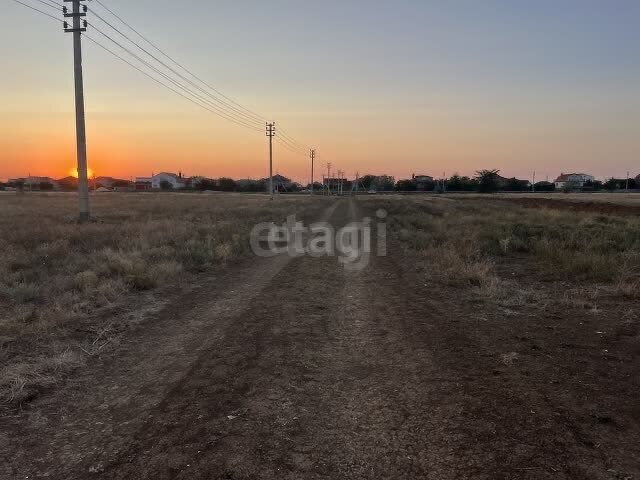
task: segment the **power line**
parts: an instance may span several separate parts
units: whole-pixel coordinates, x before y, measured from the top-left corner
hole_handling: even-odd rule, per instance
[[[307,155],[307,151],[301,148],[291,144],[290,142],[279,136],[278,140],[282,145],[287,147],[289,149],[295,153],[304,154],[305,156]]]
[[[297,155],[301,156],[305,156],[307,155],[302,153],[302,152],[295,150],[294,150],[285,143],[281,142],[282,141],[277,140],[280,145],[284,147],[284,148]]]
[[[253,123],[257,126],[262,124],[262,121],[252,117],[225,102],[209,92],[202,88],[191,80],[178,72],[136,42],[116,27],[102,17],[92,9],[88,10],[100,20],[134,45],[152,58],[172,73],[188,83],[192,86],[211,98],[217,103],[221,105],[220,109],[229,109],[234,110],[229,113],[241,118],[248,123]]]
[[[91,37],[85,34],[86,38],[101,48],[157,83],[185,99],[204,109],[236,124],[255,131],[261,131],[253,124],[258,121],[247,116],[240,116],[235,109],[231,112],[222,108],[160,70],[150,63],[139,56],[94,25],[91,25],[95,30],[134,58],[142,64],[167,80],[186,93],[186,95],[168,85],[121,56]],[[207,92],[154,56],[97,14],[92,11],[93,14],[110,27],[176,75],[221,104],[227,106],[229,105]],[[163,52],[100,2],[99,0],[94,0],[115,16],[138,35],[177,65],[202,83],[237,105],[260,118],[264,118],[244,107],[207,84]],[[282,146],[296,154],[307,156],[307,149],[290,135],[280,129],[281,135],[274,137]],[[12,0],[15,2],[56,21],[64,24],[64,21],[41,10],[19,0]],[[36,0],[45,5],[56,8],[42,0]],[[55,4],[55,0],[48,0]],[[63,5],[58,5],[61,9]]]
[[[19,0],[13,0],[13,1],[26,7],[39,13],[55,20],[61,23],[64,23],[64,21],[50,14],[32,6],[23,2]]]
[[[166,68],[194,87],[211,97],[219,104],[231,109],[240,116],[247,122],[252,123],[261,124],[266,118],[232,99],[205,81],[165,52],[115,12],[104,4],[101,0],[95,0],[100,6],[162,55],[185,72],[205,86],[228,101],[226,102],[199,87],[199,86],[177,72],[172,68],[142,47],[128,36],[112,25],[92,9],[89,9],[94,15],[148,55],[153,58]],[[286,132],[282,132],[282,136],[293,146],[305,151],[305,155],[308,148],[305,144],[299,142]]]
[[[122,61],[160,85],[170,90],[176,94],[200,107],[205,109],[219,116],[219,114],[204,104],[200,103],[192,98],[187,96],[170,86],[164,83],[151,75],[110,49],[91,37],[85,33],[85,38],[86,38],[110,54]]]
[[[191,76],[227,100],[253,116],[260,121],[266,121],[267,119],[261,115],[244,106],[232,99],[228,97],[218,90],[200,78],[191,71],[182,65],[166,53],[137,30],[128,23],[112,10],[106,6],[99,0],[95,0],[99,5],[116,18],[157,51]]]
[[[57,11],[61,11],[62,9],[62,5],[53,4],[44,0],[34,0],[44,5],[54,9]]]
[[[301,147],[301,148],[308,149],[308,146],[295,140],[292,136],[287,133],[287,132],[280,129],[280,135],[288,139],[293,143]]]
[[[122,49],[137,60],[163,77],[185,92],[195,97],[202,102],[210,106],[210,110],[214,113],[223,118],[237,124],[253,130],[260,131],[258,127],[245,121],[243,118],[239,118],[230,113],[223,110],[212,102],[196,92],[185,86],[157,68],[133,52],[129,49],[94,25],[93,24],[89,24],[100,34]]]

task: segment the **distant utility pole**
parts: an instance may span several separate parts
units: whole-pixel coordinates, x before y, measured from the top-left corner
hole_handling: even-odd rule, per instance
[[[534,169],[533,174],[532,189],[532,193],[533,191],[535,194],[535,184],[536,172]]]
[[[314,167],[315,153],[315,149],[311,149],[310,151],[311,165],[311,185],[310,190],[311,194],[313,194],[314,188]]]
[[[360,184],[359,177],[359,172],[356,172],[355,175],[356,180],[354,185],[352,185],[352,194],[354,194],[354,187],[355,189],[355,195],[357,196],[359,189],[359,182]]]
[[[626,187],[625,189],[628,194],[629,186],[629,171],[627,171],[626,183]]]
[[[273,149],[272,142],[275,135],[275,123],[266,123],[266,134],[269,138],[269,183],[270,199],[273,200]]]
[[[81,23],[81,17],[86,16],[87,6],[80,3],[86,0],[64,0],[65,3],[72,3],[72,13],[68,13],[67,7],[63,8],[64,17],[68,18],[72,17],[72,28],[69,28],[68,23],[64,21],[64,29],[66,33],[73,32],[75,94],[76,120],[77,152],[77,166],[79,199],[80,207],[79,218],[81,222],[85,222],[89,220],[90,212],[89,205],[88,174],[86,144],[85,115],[83,85],[82,54],[82,45],[81,34],[86,31],[87,24],[86,20]]]
[[[328,195],[331,195],[330,187],[331,183],[330,179],[331,177],[331,167],[332,165],[329,161],[327,164],[327,189]]]

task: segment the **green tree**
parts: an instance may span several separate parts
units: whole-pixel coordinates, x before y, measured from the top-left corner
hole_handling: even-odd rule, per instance
[[[609,191],[614,191],[618,189],[619,187],[619,181],[613,178],[607,180],[603,185],[604,188]]]
[[[396,183],[395,188],[395,190],[400,191],[415,191],[417,188],[415,181],[408,179],[404,180],[400,180]]]
[[[219,179],[218,180],[218,185],[221,191],[230,192],[235,191],[236,189],[236,183],[234,180],[230,178],[223,177]]]
[[[493,169],[489,170],[487,169],[484,169],[476,172],[475,180],[476,179],[478,183],[478,190],[483,193],[490,193],[498,191],[499,185],[498,179],[499,177],[499,169]]]

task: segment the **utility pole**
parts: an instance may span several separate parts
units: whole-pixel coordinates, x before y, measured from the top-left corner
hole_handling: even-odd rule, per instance
[[[332,165],[329,161],[327,164],[327,188],[328,196],[332,195],[331,194],[330,188],[331,182],[330,180],[331,176],[331,167]]]
[[[269,183],[270,199],[273,200],[273,148],[272,141],[275,134],[275,123],[266,123],[266,134],[269,138]]]
[[[313,195],[314,187],[314,167],[315,153],[315,149],[311,149],[310,151],[311,165],[311,185],[310,189],[311,195]]]
[[[87,24],[86,20],[81,23],[81,17],[86,16],[87,6],[80,3],[86,0],[64,0],[65,3],[72,3],[72,13],[68,13],[67,7],[63,8],[64,18],[72,17],[72,28],[68,28],[68,23],[64,21],[64,31],[73,33],[74,67],[75,93],[76,121],[77,161],[78,185],[80,210],[79,215],[80,222],[84,222],[88,221],[90,216],[88,184],[88,175],[86,142],[85,115],[83,85],[82,54],[82,41],[81,34],[86,31]]]
[[[626,187],[625,189],[628,194],[629,186],[629,171],[627,171],[626,183]]]
[[[532,190],[533,193],[535,193],[535,184],[536,172],[534,169],[533,173]]]

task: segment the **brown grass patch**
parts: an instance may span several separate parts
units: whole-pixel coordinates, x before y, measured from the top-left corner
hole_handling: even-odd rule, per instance
[[[324,198],[288,197],[271,202],[264,195],[238,195],[150,194],[105,194],[91,197],[95,221],[81,226],[76,221],[77,198],[71,194],[0,195],[0,336],[0,403],[16,403],[31,398],[76,366],[82,364],[81,358],[108,350],[116,343],[120,333],[103,322],[103,312],[115,309],[139,308],[136,302],[143,293],[151,304],[157,289],[178,282],[196,281],[198,274],[220,268],[225,264],[249,252],[249,233],[254,224],[267,221],[283,222],[288,214],[310,213],[325,207]],[[140,320],[145,316],[134,313],[133,318]]]

